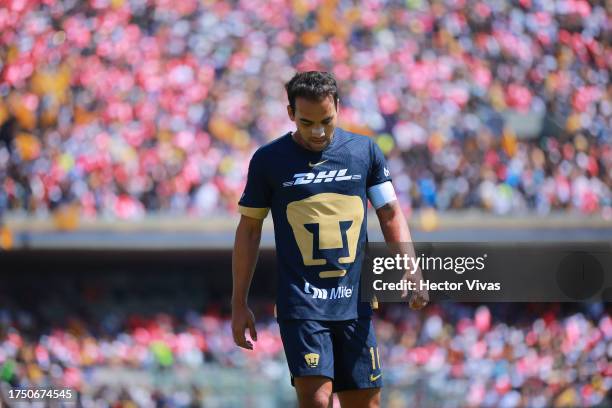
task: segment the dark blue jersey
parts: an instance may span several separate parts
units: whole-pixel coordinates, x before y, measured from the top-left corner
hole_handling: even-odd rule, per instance
[[[331,144],[321,152],[310,151],[300,146],[289,133],[258,149],[251,159],[246,187],[239,203],[241,215],[263,219],[271,208],[273,220],[278,263],[278,280],[277,311],[279,319],[348,320],[372,315],[370,304],[360,301],[360,276],[366,242],[367,227],[367,188],[390,180],[384,157],[377,145],[370,138],[336,128]]]

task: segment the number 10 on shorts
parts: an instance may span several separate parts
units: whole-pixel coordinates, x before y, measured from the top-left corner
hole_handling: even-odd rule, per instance
[[[370,347],[370,351],[372,363],[372,370],[381,369],[379,351],[378,352],[378,347]]]

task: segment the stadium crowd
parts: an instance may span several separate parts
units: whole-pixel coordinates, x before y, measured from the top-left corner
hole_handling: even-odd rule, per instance
[[[367,0],[359,3],[348,0],[201,1],[135,0],[7,0],[0,12],[0,210],[43,215],[67,203],[77,203],[82,216],[137,218],[148,212],[185,212],[193,215],[233,212],[245,181],[249,157],[257,147],[293,128],[286,113],[283,83],[297,70],[321,69],[335,72],[341,88],[341,126],[373,137],[387,156],[400,198],[408,208],[464,209],[479,208],[499,214],[532,211],[544,214],[554,210],[612,215],[612,87],[610,83],[610,16],[605,1],[557,0],[480,1],[476,0]]]
[[[612,401],[612,320],[602,304],[565,311],[561,305],[500,305],[478,306],[456,305],[435,305],[421,313],[407,311],[406,306],[387,307],[375,322],[387,390],[386,400],[389,407],[430,406],[564,407],[606,405]],[[2,332],[0,338],[0,380],[14,387],[68,387],[78,392],[81,405],[85,407],[102,406],[195,406],[206,405],[207,398],[223,398],[222,390],[195,386],[165,390],[158,385],[126,380],[118,384],[103,378],[97,372],[112,369],[113,376],[135,369],[150,373],[183,368],[222,367],[242,368],[241,376],[252,375],[269,382],[288,384],[289,379],[277,325],[268,312],[268,321],[259,315],[258,338],[254,351],[244,351],[233,345],[229,318],[211,309],[201,315],[192,310],[181,316],[161,313],[157,315],[107,314],[100,320],[84,320],[73,315],[44,331],[40,315],[3,308],[0,312]]]

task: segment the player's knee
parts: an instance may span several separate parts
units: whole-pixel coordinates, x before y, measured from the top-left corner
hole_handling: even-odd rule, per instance
[[[303,393],[302,395],[298,395],[299,405],[300,408],[327,408],[331,406],[332,396],[331,391],[319,389],[314,392],[309,394]]]
[[[326,408],[331,405],[330,403],[332,396],[332,388],[331,381],[327,379],[315,377],[306,377],[296,380],[296,388],[300,408]]]
[[[363,389],[344,391],[338,393],[341,407],[378,408],[381,406],[381,397],[380,388],[370,388],[366,389]]]
[[[368,408],[380,408],[381,404],[380,397],[380,393],[377,393],[371,397],[368,404]]]

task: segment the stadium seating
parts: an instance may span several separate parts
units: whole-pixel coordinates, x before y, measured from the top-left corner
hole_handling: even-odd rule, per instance
[[[258,6],[257,2],[108,0],[84,2],[47,0],[41,2],[9,0],[0,14],[0,211],[18,211],[44,216],[69,203],[78,203],[81,216],[136,219],[152,212],[202,214],[233,213],[244,184],[248,160],[255,148],[293,128],[286,115],[283,83],[298,69],[323,69],[335,72],[341,87],[341,126],[373,136],[387,156],[400,198],[406,207],[446,210],[476,208],[498,214],[554,211],[604,214],[612,218],[612,103],[609,90],[610,44],[604,40],[608,15],[602,2],[526,0],[516,2],[454,1],[366,1],[362,3],[276,0]]]
[[[69,314],[47,329],[44,316],[23,310],[0,307],[3,331],[0,344],[1,380],[15,387],[69,387],[79,392],[83,406],[120,403],[124,406],[151,406],[164,402],[172,406],[243,405],[259,396],[258,406],[282,406],[293,397],[277,325],[270,314],[258,314],[258,339],[253,352],[241,350],[233,345],[229,318],[210,308],[201,313],[189,309],[183,314],[160,313],[149,315],[122,312],[104,314],[100,321]],[[609,363],[612,334],[612,321],[600,304],[590,307],[571,307],[503,304],[475,307],[455,304],[432,307],[424,313],[410,312],[403,306],[387,306],[375,323],[384,365],[385,384],[390,391],[385,394],[385,406],[409,406],[419,401],[422,406],[443,406],[450,401],[466,406],[590,406],[611,403],[612,371]],[[521,317],[512,323],[512,315]]]

